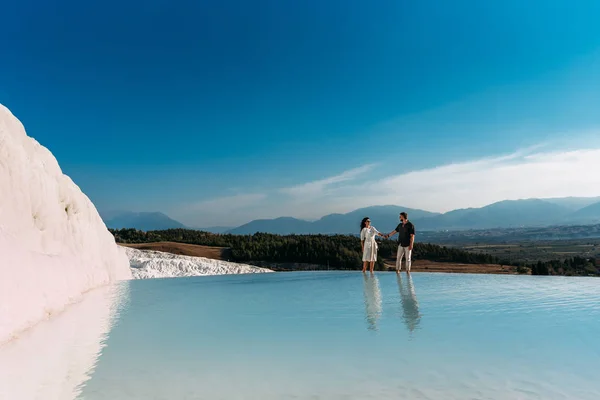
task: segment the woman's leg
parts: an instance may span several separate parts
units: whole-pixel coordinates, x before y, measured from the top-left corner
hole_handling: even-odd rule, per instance
[[[362,272],[365,273],[366,271],[367,265],[367,261],[363,261],[363,267]]]
[[[375,262],[373,261],[372,261],[370,263],[370,271],[372,274],[374,270],[374,266]]]

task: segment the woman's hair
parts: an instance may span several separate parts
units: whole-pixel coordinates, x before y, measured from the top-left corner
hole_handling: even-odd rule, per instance
[[[366,226],[366,221],[369,220],[369,217],[364,217],[361,222],[361,233],[363,228],[364,229]]]

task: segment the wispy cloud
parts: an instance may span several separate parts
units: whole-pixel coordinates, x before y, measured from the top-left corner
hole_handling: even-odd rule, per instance
[[[482,206],[499,200],[537,197],[588,196],[600,196],[600,175],[596,171],[600,171],[600,148],[562,152],[518,152],[511,155],[437,167],[384,178],[362,187],[346,188],[344,195],[356,190],[377,195],[359,196],[364,204],[377,200],[397,204],[437,211],[446,211],[457,208]]]
[[[325,191],[333,185],[353,180],[362,175],[372,170],[375,166],[375,164],[369,164],[346,171],[338,175],[319,180],[301,184],[296,186],[280,189],[279,192],[288,195],[296,197],[306,197],[304,196],[313,197],[323,195]]]
[[[367,165],[327,178],[290,187],[278,189],[262,194],[247,194],[218,198],[194,204],[198,218],[209,219],[212,224],[240,224],[253,219],[286,216],[311,219],[333,212],[346,212],[361,207],[373,205],[391,204],[442,212],[458,208],[477,207],[501,200],[539,197],[600,196],[600,148],[553,152],[543,151],[538,148],[529,148],[511,154],[451,164],[393,175],[378,179],[357,179],[368,172],[377,172],[374,165]]]

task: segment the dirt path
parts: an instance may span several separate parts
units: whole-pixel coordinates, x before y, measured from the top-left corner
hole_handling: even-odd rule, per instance
[[[219,260],[228,261],[231,257],[231,250],[228,248],[205,246],[173,242],[157,242],[153,243],[129,244],[121,243],[118,245],[135,248],[141,250],[150,250],[166,252],[174,254],[189,256],[202,257]]]

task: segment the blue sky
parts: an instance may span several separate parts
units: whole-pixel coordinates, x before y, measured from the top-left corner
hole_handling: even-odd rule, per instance
[[[251,219],[287,215],[309,218],[371,204],[397,204],[439,211],[509,198],[552,195],[600,195],[590,170],[590,151],[600,148],[600,5],[597,0],[517,1],[310,1],[129,1],[83,2],[26,0],[5,4],[0,32],[0,100],[23,122],[28,133],[52,151],[62,167],[101,210],[161,210],[193,226],[234,225]],[[566,176],[564,184],[542,172],[520,186],[512,184],[522,169],[497,179],[493,197],[478,189],[494,172],[479,171],[481,183],[452,175],[451,164],[477,165],[501,158],[512,164],[541,157],[568,164],[552,167],[580,176],[577,185]],[[439,193],[440,182],[459,181],[474,193],[453,187]],[[409,181],[411,170],[429,173],[418,182]],[[573,151],[579,164],[555,153]]]

